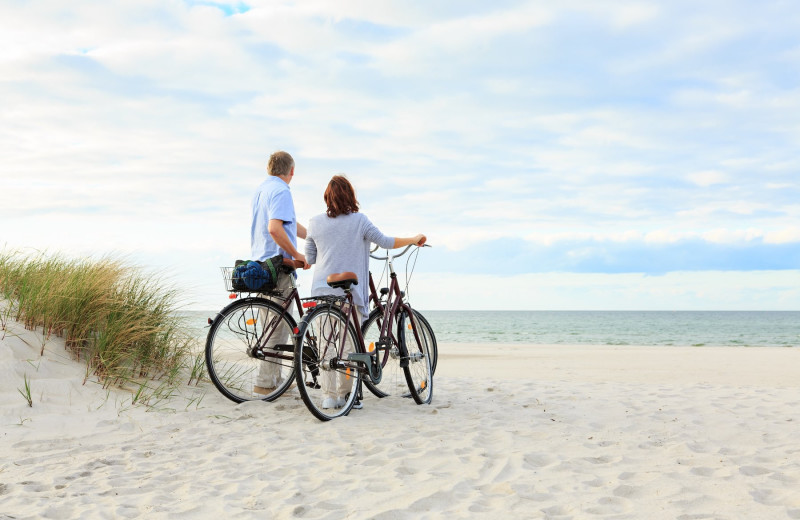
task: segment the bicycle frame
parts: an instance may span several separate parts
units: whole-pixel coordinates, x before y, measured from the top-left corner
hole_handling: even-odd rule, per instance
[[[383,315],[379,337],[379,343],[381,347],[391,343],[392,335],[392,324],[397,316],[399,308],[405,310],[412,323],[415,340],[419,342],[420,338],[418,334],[418,323],[411,308],[407,303],[403,301],[404,293],[400,289],[398,278],[393,267],[393,259],[402,256],[412,246],[407,246],[400,254],[392,256],[387,254],[386,259],[388,263],[390,281],[387,293],[386,303],[384,304],[378,295],[371,271],[369,274],[369,289],[370,293],[369,300],[373,302],[376,308],[380,309]],[[400,354],[407,357],[407,352],[404,352]],[[380,347],[376,344],[376,349]]]
[[[362,325],[355,303],[356,293],[350,292],[357,280],[354,272],[328,274],[328,285],[336,290],[343,290],[344,294],[329,294],[308,298],[307,307],[314,306],[301,321],[294,336],[295,377],[299,393],[306,406],[320,420],[325,421],[348,414],[361,397],[362,385],[366,385],[378,398],[393,395],[412,398],[418,404],[429,404],[431,399],[433,383],[427,332],[418,328],[425,321],[418,318],[401,291],[399,278],[393,271],[387,288],[377,291],[371,275],[369,281],[362,279],[360,283],[368,283],[375,307]],[[388,392],[376,390],[382,383]],[[409,388],[407,393],[400,389],[403,384]]]
[[[376,356],[366,350],[356,308],[353,302],[352,294],[347,290],[345,296],[345,302],[347,306],[346,317],[349,325],[353,325],[355,332],[357,342],[365,353],[354,352],[349,354],[346,361],[344,357],[344,350],[346,346],[347,334],[343,332],[335,357],[332,362],[338,365],[330,368],[339,368],[359,370],[365,370],[366,372],[373,381],[380,381],[382,369],[379,363],[376,363]]]
[[[265,359],[270,358],[274,359],[293,360],[293,345],[289,344],[284,345],[280,351],[289,352],[289,355],[282,354],[277,351],[277,349],[264,352],[262,348],[277,330],[277,325],[280,321],[287,313],[293,302],[298,310],[299,318],[303,318],[303,307],[293,278],[292,281],[292,290],[280,306],[282,310],[281,314],[273,316],[272,320],[268,325],[264,327],[262,335],[258,340],[253,353],[254,356],[260,359]],[[266,333],[266,337],[262,336]]]
[[[407,311],[412,320],[415,337],[419,342],[419,337],[416,330],[417,324],[409,308],[402,300],[398,282],[394,276],[387,304],[384,308],[384,317],[379,342],[374,345],[366,346],[351,293],[347,289],[343,300],[348,311],[344,312],[348,325],[353,325],[357,342],[362,348],[363,353],[354,352],[345,357],[347,334],[343,332],[337,343],[335,355],[331,359],[331,369],[364,371],[371,379],[373,383],[379,383],[382,376],[382,366],[379,361],[380,351],[388,345],[392,345],[391,338],[401,350],[401,358],[407,359],[408,355],[404,345],[400,345],[394,336],[390,325],[395,322],[395,318],[400,308]],[[322,351],[317,359],[322,359],[326,358],[326,353]],[[331,336],[335,335],[338,331],[331,331]]]

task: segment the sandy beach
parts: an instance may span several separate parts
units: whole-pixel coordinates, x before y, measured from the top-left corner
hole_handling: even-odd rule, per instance
[[[293,392],[273,403],[255,402],[234,405],[208,384],[181,387],[177,394],[151,408],[131,405],[131,392],[102,388],[92,377],[84,384],[85,366],[70,359],[58,337],[44,342],[41,335],[11,321],[0,345],[0,518],[189,518],[418,519],[422,518],[675,519],[800,519],[800,348],[765,348],[550,346],[441,344],[432,405],[421,407],[401,398],[379,400],[367,394],[364,408],[327,424],[316,421]],[[30,380],[32,408],[20,394],[25,375]]]

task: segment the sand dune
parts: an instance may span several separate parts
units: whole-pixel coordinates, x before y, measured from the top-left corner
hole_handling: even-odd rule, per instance
[[[255,402],[236,405],[221,396],[209,385],[189,386],[154,409],[131,405],[131,393],[104,389],[91,379],[83,385],[85,369],[67,356],[59,339],[50,339],[41,358],[42,337],[11,323],[0,346],[0,427],[3,449],[0,465],[0,518],[292,518],[315,519],[366,518],[738,519],[800,518],[800,349],[786,349],[442,345],[432,405],[421,407],[401,398],[380,400],[367,395],[364,409],[325,424],[314,419],[294,393],[271,403]],[[31,382],[33,406],[29,407],[18,391],[26,373]]]

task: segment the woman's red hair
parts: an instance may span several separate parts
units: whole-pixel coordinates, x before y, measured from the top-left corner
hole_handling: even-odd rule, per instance
[[[327,205],[327,209],[326,213],[329,217],[334,218],[343,214],[355,213],[359,211],[359,204],[355,195],[354,189],[349,181],[346,177],[339,175],[334,175],[329,183],[324,194],[324,199]]]

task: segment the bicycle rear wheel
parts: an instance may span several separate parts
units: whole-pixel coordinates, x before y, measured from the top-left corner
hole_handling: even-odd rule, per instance
[[[235,402],[258,400],[273,401],[285,392],[294,381],[293,346],[290,342],[290,334],[296,325],[294,319],[277,304],[262,298],[246,298],[226,306],[215,318],[208,333],[205,351],[205,358],[209,377],[218,390],[226,397]]]
[[[429,404],[432,398],[433,388],[433,376],[431,368],[431,357],[429,345],[421,323],[404,311],[400,315],[398,326],[398,336],[402,346],[401,353],[405,350],[408,358],[401,357],[401,364],[411,396],[417,404]]]
[[[379,340],[383,315],[380,309],[374,309],[362,327],[362,334],[364,338],[364,343],[368,349],[378,348],[378,357],[382,367],[382,378],[380,382],[375,384],[366,376],[363,382],[374,395],[381,398],[393,395],[397,396],[401,395],[408,396],[408,389],[404,372],[399,365],[399,345],[394,326],[389,327],[390,336],[387,345],[377,346]],[[418,319],[418,324],[424,335],[432,361],[432,371],[437,357],[437,349],[435,337],[429,324],[419,312],[414,310],[415,315]]]
[[[301,398],[311,413],[322,422],[346,415],[350,412],[361,390],[361,371],[354,362],[348,360],[348,353],[363,353],[363,347],[358,343],[355,331],[345,316],[337,306],[324,304],[316,307],[301,320],[297,333],[294,337],[294,355],[296,370],[296,381]],[[346,346],[340,351],[343,337]]]

